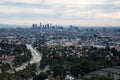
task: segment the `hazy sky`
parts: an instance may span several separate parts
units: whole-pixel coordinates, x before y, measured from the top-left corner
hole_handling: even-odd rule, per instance
[[[48,23],[58,24],[67,25],[67,24],[80,25],[93,26],[91,25],[97,26],[95,25],[104,26],[120,26],[120,0],[0,0],[0,23],[3,24],[27,24],[38,23],[39,25],[39,22]]]

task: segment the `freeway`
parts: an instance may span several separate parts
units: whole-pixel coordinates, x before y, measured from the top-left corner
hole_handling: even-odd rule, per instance
[[[32,59],[30,60],[30,64],[37,63],[41,61],[41,56],[39,52],[36,52],[38,51],[31,46],[32,45],[26,44],[28,50],[29,49],[31,51]]]
[[[26,44],[27,50],[28,48],[31,52],[32,57],[29,63],[31,64],[38,63],[36,64],[40,65],[40,62],[42,58],[42,54],[41,56],[40,53],[29,44]],[[18,71],[22,70],[26,68],[27,65],[28,67],[28,62],[27,62],[23,64],[19,67],[15,68],[16,71]]]

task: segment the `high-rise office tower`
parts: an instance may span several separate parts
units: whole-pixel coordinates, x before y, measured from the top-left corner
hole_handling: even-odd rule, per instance
[[[42,28],[42,23],[40,21],[40,28]]]
[[[37,24],[32,24],[32,26],[34,29],[37,28]]]
[[[47,28],[51,27],[49,26],[51,25],[47,24]]]

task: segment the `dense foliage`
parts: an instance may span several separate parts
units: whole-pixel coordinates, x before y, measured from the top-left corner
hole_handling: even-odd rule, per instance
[[[5,56],[14,56],[15,57],[13,61],[11,62],[13,62],[13,66],[16,66],[14,67],[18,66],[22,65],[21,64],[30,60],[32,56],[31,57],[31,53],[27,48],[25,44],[12,44],[4,43],[0,43],[0,56],[1,58],[3,54],[5,59]]]
[[[26,67],[27,68],[21,71],[13,73],[15,74],[11,74],[4,72],[3,71],[0,75],[0,80],[26,80],[31,77],[35,76],[36,68],[36,64],[30,65],[30,64]]]
[[[19,66],[24,63],[30,60],[32,56],[31,55],[30,53],[32,53],[28,50],[25,51],[27,52],[23,54],[25,55],[22,55],[16,56],[14,60],[13,61],[15,67],[18,66]]]
[[[41,72],[41,73],[33,78],[33,80],[44,80],[48,78],[47,74],[43,72]]]
[[[10,69],[10,67],[11,69],[10,64],[6,63],[2,63],[2,66],[0,67],[2,71],[3,72],[4,72]]]
[[[71,46],[69,47],[59,47],[53,48],[43,47],[39,47],[38,50],[43,53],[43,57],[41,63],[41,68],[43,68],[47,65],[50,65],[50,68],[54,73],[55,78],[57,75],[61,75],[61,76],[66,74],[69,70],[70,74],[71,74],[75,76],[76,77],[78,77],[79,74],[82,75],[86,74],[92,71],[100,69],[106,67],[112,66],[119,65],[120,59],[120,52],[115,49],[116,48],[111,48],[107,46],[106,48],[87,47],[83,47],[83,48]]]
[[[12,44],[4,43],[0,43],[0,49],[1,47],[0,54],[1,55],[5,54],[8,55],[14,55],[23,54],[21,53],[26,52],[26,46],[23,44]]]

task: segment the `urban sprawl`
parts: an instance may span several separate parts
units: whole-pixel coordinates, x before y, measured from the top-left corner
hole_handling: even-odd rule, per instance
[[[120,80],[120,28],[118,27],[94,27],[76,26],[72,25],[68,26],[55,25],[51,24],[44,24],[40,23],[38,26],[38,24],[34,24],[29,28],[23,28],[19,27],[13,28],[0,28],[0,80]]]

